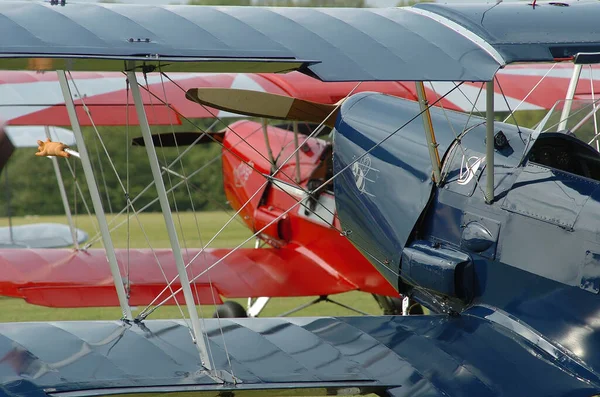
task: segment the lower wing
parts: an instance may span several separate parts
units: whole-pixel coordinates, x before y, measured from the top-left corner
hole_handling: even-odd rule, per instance
[[[174,393],[194,395],[234,395],[238,396],[275,395],[354,395],[374,393],[380,396],[443,397],[486,396],[593,396],[600,392],[599,380],[562,356],[550,355],[535,342],[483,316],[463,314],[457,315],[357,317],[333,318],[209,319],[203,321],[214,369],[225,371],[237,379],[236,383],[220,383],[202,369],[197,348],[192,342],[185,322],[180,320],[148,320],[138,324],[127,324],[116,321],[80,321],[41,323],[0,323],[0,394],[14,396],[87,396],[140,394],[151,397]]]
[[[347,276],[336,271],[333,266],[308,257],[292,248],[245,249],[234,250],[224,249],[188,250],[183,252],[184,261],[191,264],[188,268],[189,280],[197,278],[192,287],[197,304],[222,304],[221,296],[229,298],[260,297],[288,297],[328,295],[357,290],[391,296],[398,296],[394,289],[370,267],[357,269]],[[60,249],[0,249],[0,295],[22,298],[33,304],[54,307],[98,307],[119,305],[104,250],[98,249],[83,251]],[[176,304],[166,283],[176,278],[177,272],[172,251],[167,249],[155,250],[117,250],[117,256],[122,276],[129,289],[130,305],[134,306],[160,302],[168,299],[167,304]],[[171,286],[173,293],[181,287],[178,279]],[[183,302],[183,293],[175,293],[179,302]]]

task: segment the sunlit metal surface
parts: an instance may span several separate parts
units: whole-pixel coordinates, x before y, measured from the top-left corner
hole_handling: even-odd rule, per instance
[[[438,316],[397,316],[330,318],[220,319],[223,337],[217,320],[205,319],[210,350],[216,367],[231,370],[242,383],[219,385],[200,370],[199,359],[183,321],[154,320],[132,325],[109,322],[0,323],[0,391],[15,396],[35,395],[43,392],[58,396],[120,395],[134,393],[233,391],[241,395],[258,390],[278,390],[304,395],[347,393],[389,391],[390,395],[411,396],[483,396],[548,395],[568,390],[578,395],[591,395],[600,391],[597,379],[580,379],[565,369],[559,358],[541,356],[529,340],[499,324],[468,313],[460,317]],[[230,368],[224,350],[226,344],[232,364]]]

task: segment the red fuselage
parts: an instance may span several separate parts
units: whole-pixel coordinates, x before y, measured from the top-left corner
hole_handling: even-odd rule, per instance
[[[259,233],[259,238],[273,247],[292,249],[333,273],[337,273],[362,291],[381,295],[399,296],[393,288],[340,232],[340,225],[336,213],[332,185],[325,187],[320,195],[312,199],[312,207],[304,192],[314,189],[331,177],[331,145],[323,140],[300,135],[299,165],[296,159],[293,132],[273,127],[267,129],[268,139],[278,171],[273,174],[274,181],[269,183],[265,177],[273,172],[261,123],[245,120],[234,123],[225,134],[222,161],[225,194],[234,210],[241,210],[240,215],[250,229]],[[306,206],[297,203],[303,199]],[[310,206],[314,211],[306,210]]]

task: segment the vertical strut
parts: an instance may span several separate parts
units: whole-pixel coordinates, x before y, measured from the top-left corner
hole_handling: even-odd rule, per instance
[[[437,144],[431,119],[428,102],[426,96],[423,82],[419,81],[415,82],[418,99],[423,121],[425,133],[432,165],[434,182],[438,185],[441,181],[441,175],[440,171],[441,165]]]
[[[69,226],[74,245],[76,249],[79,249],[79,244],[78,242],[76,229],[73,220],[65,188],[57,158],[52,155],[50,158],[52,162],[60,193],[63,205]],[[50,131],[48,126],[44,126],[45,133],[47,138],[51,139]]]
[[[9,180],[8,168],[5,164],[5,180],[6,202],[6,216],[8,217],[10,244],[14,244],[13,226],[12,224],[11,205],[10,201],[11,197],[10,193]]]
[[[275,160],[269,141],[268,128],[267,120],[264,118],[262,118],[261,121],[262,126],[262,130],[269,158],[269,160],[271,163],[271,170],[275,170],[276,169]]]
[[[63,70],[57,70],[58,78],[77,145],[88,187],[98,222],[114,282],[122,312],[125,319],[129,320],[133,319],[130,306],[129,306],[126,293],[114,249],[102,203],[85,143],[83,137],[65,71]]]
[[[170,207],[156,152],[153,142],[150,129],[141,96],[135,72],[130,65],[130,70],[127,71],[127,75],[135,105],[139,123],[148,157],[164,219],[172,249],[186,304],[192,325],[193,332],[196,344],[198,348],[202,364],[207,370],[213,370],[213,366],[204,340],[188,276],[183,258]]]
[[[494,135],[494,81],[492,80],[486,83],[486,162],[487,176],[485,196],[486,201],[488,204],[492,202],[494,198]]]
[[[558,127],[558,131],[566,130],[568,118],[571,110],[573,100],[580,76],[582,68],[582,64],[575,64],[574,67],[573,72],[567,91],[564,106],[561,114],[560,121]]]
[[[298,134],[298,121],[293,121],[293,127],[295,151],[296,167],[296,183],[299,184],[301,180],[300,157],[299,149]]]

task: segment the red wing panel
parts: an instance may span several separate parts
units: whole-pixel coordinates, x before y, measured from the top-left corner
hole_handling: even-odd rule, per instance
[[[84,307],[107,307],[120,306],[113,283],[109,285],[63,285],[19,288],[19,297],[25,299],[28,303],[43,306],[63,308]],[[169,292],[163,292],[165,287],[166,283],[159,284],[137,284],[131,286],[129,304],[133,306],[146,306],[155,300],[157,304],[170,296]],[[209,285],[197,283],[193,291],[196,304],[222,304],[223,302],[216,290]],[[177,303],[183,304],[184,300],[183,293],[181,292],[176,294]],[[165,304],[174,306],[175,300],[171,298]],[[174,285],[175,289],[179,288],[179,284]],[[215,291],[213,300],[213,291]]]
[[[217,249],[207,250],[199,255],[188,269],[190,279],[204,271],[219,260],[224,259],[199,277],[193,291],[198,291],[197,303],[213,304],[213,291],[217,303],[221,303],[219,295],[230,298],[267,296],[274,297],[312,296],[342,293],[360,288],[331,269],[326,269],[293,249],[279,249],[240,249],[233,252],[228,249]],[[6,249],[0,251],[0,295],[22,298],[33,304],[56,307],[89,307],[118,305],[108,264],[103,250],[76,251],[60,249]],[[176,276],[176,268],[171,250],[131,250],[128,257],[126,250],[118,250],[117,255],[123,278],[128,273],[131,284],[130,305],[146,305],[166,287],[166,279],[171,280]],[[189,250],[183,257],[192,259],[200,250]],[[163,293],[157,303],[167,297],[169,293]],[[172,287],[178,290],[181,284],[174,282]],[[162,272],[157,263],[157,259],[162,267]],[[374,270],[366,267],[365,272]],[[172,298],[168,304],[175,304]]]

